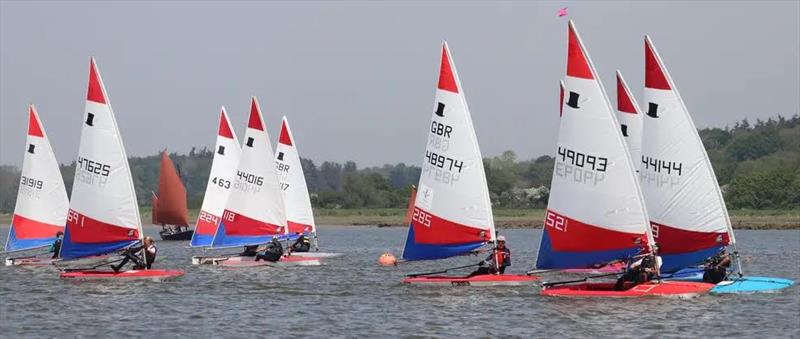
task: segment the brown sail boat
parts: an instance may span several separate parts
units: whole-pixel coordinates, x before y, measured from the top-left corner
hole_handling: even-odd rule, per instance
[[[159,190],[158,195],[153,194],[152,219],[153,224],[159,224],[163,227],[159,233],[163,240],[190,240],[194,231],[189,229],[187,201],[187,196],[185,188],[177,171],[173,163],[165,151],[164,151],[161,158],[159,184]]]

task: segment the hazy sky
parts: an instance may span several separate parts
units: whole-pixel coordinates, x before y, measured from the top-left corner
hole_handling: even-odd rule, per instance
[[[732,125],[734,121],[800,113],[800,1],[762,2],[608,2],[590,1],[522,2],[373,2],[359,1],[227,2],[0,1],[0,164],[20,164],[23,156],[28,103],[36,104],[60,162],[70,162],[76,157],[86,89],[89,55],[97,58],[129,155],[150,155],[167,146],[171,151],[186,152],[193,146],[213,146],[220,105],[226,106],[239,136],[243,133],[250,95],[258,95],[273,140],[282,114],[289,117],[301,155],[315,160],[356,161],[360,166],[402,162],[418,165],[422,161],[433,102],[442,39],[448,39],[466,94],[483,154],[490,157],[511,148],[523,159],[553,153],[557,127],[558,82],[565,70],[567,20],[555,16],[558,9],[566,5],[614,102],[614,70],[620,68],[638,99],[643,78],[643,34],[649,33],[671,73],[698,127]]]

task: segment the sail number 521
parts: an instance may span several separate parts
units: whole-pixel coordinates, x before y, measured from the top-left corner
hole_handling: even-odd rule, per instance
[[[563,232],[567,232],[567,219],[560,215],[548,210],[546,215],[545,224],[546,227],[551,227],[556,230]]]

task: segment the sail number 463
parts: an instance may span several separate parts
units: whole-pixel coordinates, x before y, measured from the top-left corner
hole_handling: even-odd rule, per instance
[[[567,232],[567,219],[562,216],[555,213],[551,211],[547,211],[545,222],[545,227],[551,227],[556,230],[563,232]]]
[[[228,180],[227,180],[220,178],[215,177],[212,179],[212,183],[226,189],[229,189],[231,184],[232,183]]]

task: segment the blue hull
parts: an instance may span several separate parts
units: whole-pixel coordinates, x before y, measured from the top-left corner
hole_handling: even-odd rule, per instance
[[[767,277],[758,277],[747,276],[740,278],[721,282],[709,292],[714,293],[747,293],[772,292],[792,286],[794,281],[786,279]]]

